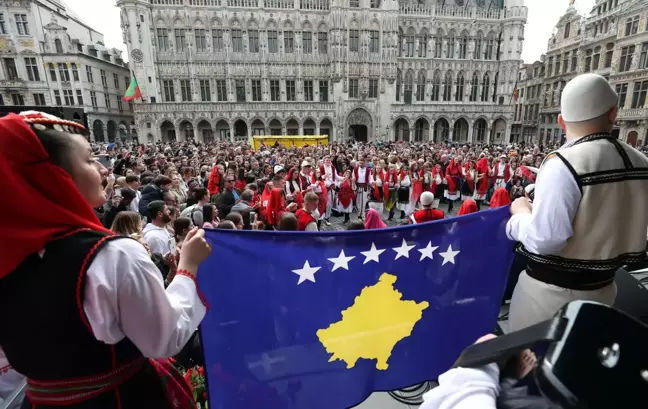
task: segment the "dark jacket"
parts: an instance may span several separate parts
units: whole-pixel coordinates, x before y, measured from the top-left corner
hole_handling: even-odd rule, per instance
[[[139,213],[143,216],[147,216],[147,208],[148,204],[154,201],[159,200],[164,200],[164,191],[159,187],[153,183],[151,183],[142,189],[142,195],[139,204]]]

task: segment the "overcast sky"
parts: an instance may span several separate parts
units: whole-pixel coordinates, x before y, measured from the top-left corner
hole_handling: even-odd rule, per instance
[[[556,23],[560,17],[568,8],[569,0],[524,0],[529,10],[527,25],[525,29],[525,39],[523,51],[523,58],[526,63],[531,63],[539,58],[546,50],[548,40]],[[117,0],[64,0],[87,24],[104,34],[106,46],[122,49],[127,60],[126,48],[122,41],[119,16],[119,10],[115,5]],[[582,12],[589,12],[596,0],[576,0],[576,6]]]

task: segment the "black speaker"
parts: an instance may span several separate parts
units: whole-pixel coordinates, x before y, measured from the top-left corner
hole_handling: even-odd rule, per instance
[[[618,288],[618,293],[613,307],[639,320],[648,326],[648,289],[642,284],[632,275],[623,269],[618,269],[615,280]]]

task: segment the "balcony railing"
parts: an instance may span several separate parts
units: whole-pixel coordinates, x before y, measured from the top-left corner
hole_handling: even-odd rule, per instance
[[[648,119],[648,108],[638,108],[632,109],[620,109],[617,114],[617,118],[622,119]]]
[[[470,8],[451,6],[443,6],[411,4],[401,3],[399,9],[400,14],[412,16],[439,17],[465,18],[487,20],[497,20],[514,15],[509,15],[505,9],[483,9],[474,7]],[[525,18],[526,12],[525,11],[524,16]]]
[[[152,104],[134,104],[134,111],[136,114],[181,112],[197,112],[214,113],[216,109],[219,114],[228,113],[271,111],[279,112],[284,111],[300,112],[305,111],[329,111],[333,112],[335,109],[335,103],[331,102],[276,102],[249,102],[245,103],[235,102],[194,102],[190,103],[182,102],[167,102]]]

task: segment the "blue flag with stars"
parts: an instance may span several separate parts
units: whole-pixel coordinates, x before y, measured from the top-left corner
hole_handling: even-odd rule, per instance
[[[463,349],[481,336],[494,330],[513,255],[513,243],[506,238],[505,226],[509,216],[508,207],[424,224],[376,230],[314,233],[211,230],[205,235],[214,248],[211,256],[201,265],[198,277],[200,288],[210,307],[201,328],[211,409],[345,409],[359,404],[375,391],[391,391],[435,379],[454,364]]]

